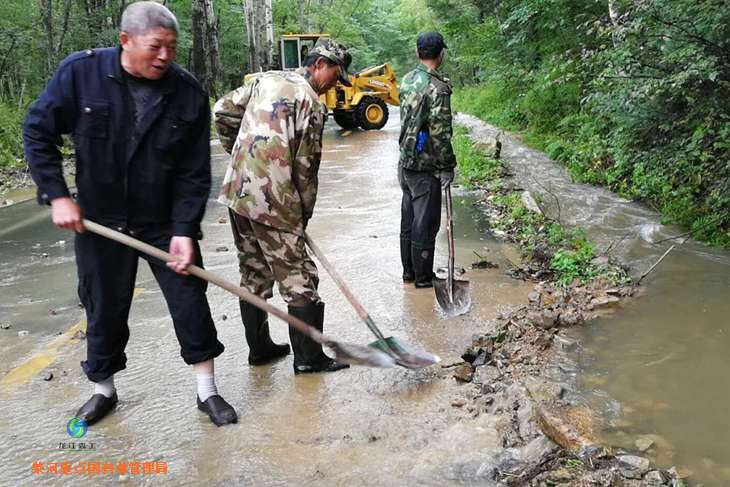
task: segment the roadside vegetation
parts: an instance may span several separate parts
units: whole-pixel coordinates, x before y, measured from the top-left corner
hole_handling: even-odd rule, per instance
[[[17,168],[25,165],[22,155],[22,138],[21,136],[22,122],[25,115],[24,107],[19,109],[16,103],[0,100],[0,167]]]
[[[531,270],[529,265],[520,271],[523,275],[527,273],[534,277],[555,279],[560,285],[568,285],[575,282],[585,284],[598,279],[607,280],[618,285],[628,284],[632,281],[624,268],[610,261],[608,257],[600,255],[595,246],[587,239],[585,231],[578,227],[569,227],[543,213],[530,210],[523,201],[521,191],[513,190],[505,180],[505,171],[500,161],[489,157],[486,152],[473,142],[465,128],[456,127],[454,139],[454,148],[459,164],[459,182],[471,188],[484,189],[488,204],[492,229],[507,236],[518,245],[525,259],[535,265]]]
[[[455,86],[453,108],[479,117],[503,129],[520,132],[524,140],[567,166],[578,181],[604,185],[629,198],[645,202],[704,241],[730,249],[730,38],[730,10],[724,0],[670,0],[577,2],[564,0],[339,0],[335,9],[330,1],[273,0],[270,20],[277,47],[279,34],[295,32],[328,32],[350,47],[353,57],[352,72],[374,64],[391,63],[399,79],[415,65],[415,40],[419,32],[441,30],[449,45],[443,70]],[[20,123],[28,103],[36,97],[62,58],[76,50],[115,45],[122,2],[76,2],[72,0],[10,1],[0,3],[0,169],[21,164]],[[246,17],[240,0],[169,0],[166,4],[179,16],[181,30],[177,62],[196,74],[213,96],[235,87],[252,68],[247,44]],[[199,15],[202,4],[212,6],[215,17]],[[218,49],[212,49],[204,37],[217,38]],[[261,4],[264,0],[252,0],[245,4]]]
[[[438,17],[444,20],[450,49],[447,64],[456,86],[453,108],[479,117],[506,130],[520,131],[524,141],[567,166],[577,181],[604,185],[628,198],[646,202],[665,215],[666,222],[676,222],[691,231],[693,236],[716,245],[730,248],[730,56],[730,11],[721,0],[694,2],[690,0],[650,0],[646,2],[591,2],[512,0],[498,2],[435,0],[429,2]]]

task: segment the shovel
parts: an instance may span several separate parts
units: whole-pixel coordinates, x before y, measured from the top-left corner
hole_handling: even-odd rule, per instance
[[[449,316],[457,316],[468,312],[471,304],[470,289],[469,281],[455,279],[454,274],[454,258],[455,250],[453,232],[452,200],[451,196],[450,185],[445,187],[445,195],[447,215],[448,264],[447,275],[446,279],[434,277],[432,281],[437,300],[444,312]]]
[[[305,240],[310,249],[330,275],[342,293],[354,308],[357,314],[378,340],[368,346],[386,353],[399,365],[407,368],[416,369],[423,368],[441,362],[439,357],[424,351],[416,350],[394,337],[385,337],[369,314],[355,297],[342,279],[321,251],[309,236],[305,233]]]
[[[186,269],[189,273],[201,279],[217,285],[242,299],[279,318],[314,341],[327,347],[334,352],[336,360],[344,363],[374,367],[393,367],[394,359],[388,354],[370,347],[340,342],[334,340],[324,335],[313,327],[299,319],[269,304],[265,300],[226,280],[220,276],[195,265],[191,265]],[[128,246],[165,262],[174,262],[178,259],[170,254],[155,247],[91,221],[84,219],[83,223],[86,229],[92,232]]]

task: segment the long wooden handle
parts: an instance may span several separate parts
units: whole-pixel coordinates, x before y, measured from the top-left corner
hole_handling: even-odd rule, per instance
[[[328,260],[323,253],[306,232],[304,236],[306,243],[317,258],[335,282],[337,286],[345,297],[353,307],[358,315],[365,323],[374,335],[380,340],[386,340],[381,331],[376,326],[374,321],[337,272],[332,264]]]
[[[448,264],[447,287],[449,295],[449,299],[453,304],[454,282],[454,259],[455,249],[453,233],[453,218],[452,201],[450,185],[447,185],[445,189],[445,193],[447,216],[447,228],[448,250]]]
[[[191,274],[199,278],[214,284],[228,291],[242,299],[281,319],[316,342],[326,344],[332,341],[313,327],[301,320],[271,305],[267,301],[228,281],[216,274],[195,265],[191,265],[186,270]],[[139,251],[157,258],[165,262],[175,262],[179,260],[167,252],[141,241],[84,218],[83,223],[86,229],[92,232],[128,246]]]

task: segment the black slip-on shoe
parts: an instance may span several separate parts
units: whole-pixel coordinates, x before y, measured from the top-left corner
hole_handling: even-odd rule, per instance
[[[433,283],[430,279],[425,281],[416,281],[414,284],[415,288],[420,289],[428,288],[432,288],[433,287]]]
[[[108,398],[102,394],[93,394],[91,398],[76,412],[76,417],[85,421],[88,426],[90,426],[97,422],[107,415],[114,407],[118,403],[118,398],[115,391],[112,396]]]
[[[341,363],[333,359],[329,359],[324,361],[309,365],[295,364],[293,365],[295,374],[321,373],[326,372],[333,372],[348,368],[351,366],[349,364]]]
[[[269,363],[290,354],[290,346],[287,344],[273,344],[263,353],[259,353],[255,354],[249,353],[248,359],[248,363],[255,366]]]
[[[237,415],[233,407],[229,404],[219,395],[211,395],[205,402],[200,401],[199,397],[196,397],[198,409],[206,413],[216,426],[220,426],[233,423],[237,423]]]

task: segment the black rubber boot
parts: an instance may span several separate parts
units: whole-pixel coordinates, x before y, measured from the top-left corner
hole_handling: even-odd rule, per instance
[[[254,305],[244,301],[239,301],[242,321],[245,328],[245,335],[249,348],[248,362],[252,365],[261,365],[273,361],[289,354],[290,348],[288,344],[277,344],[272,341],[270,334],[268,320],[268,314]]]
[[[321,344],[315,342],[293,328],[289,327],[290,340],[294,351],[294,361],[293,366],[295,374],[332,372],[347,368],[350,365],[341,363],[329,357],[323,352]],[[303,307],[288,306],[289,313],[314,327],[321,332],[323,331],[324,309],[324,303],[310,303]]]
[[[410,283],[414,281],[415,277],[413,268],[413,264],[411,254],[411,241],[407,239],[400,239],[400,252],[402,265],[403,269],[403,273],[402,278],[404,283]]]
[[[423,249],[413,246],[412,245],[411,252],[415,277],[414,284],[416,288],[428,288],[433,287],[432,280],[434,276],[433,269],[434,249]]]

